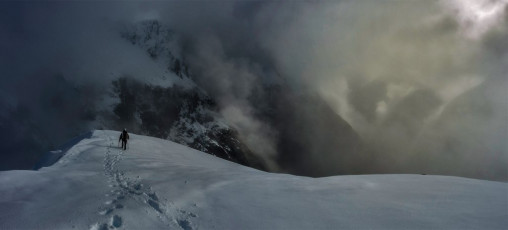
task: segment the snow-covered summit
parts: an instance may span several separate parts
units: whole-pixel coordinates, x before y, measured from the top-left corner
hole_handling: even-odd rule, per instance
[[[94,131],[62,149],[62,157],[54,164],[36,171],[0,171],[0,229],[332,229],[504,229],[508,224],[508,184],[504,183],[443,176],[413,175],[385,175],[339,176],[323,178],[312,178],[263,172],[221,159],[166,140],[132,134],[127,151],[122,151],[117,146],[118,131]]]

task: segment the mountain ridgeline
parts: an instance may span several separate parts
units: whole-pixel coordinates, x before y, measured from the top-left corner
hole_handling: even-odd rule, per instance
[[[170,140],[216,156],[231,161],[259,169],[266,170],[262,159],[253,154],[246,145],[242,143],[237,132],[220,118],[216,102],[201,89],[193,84],[188,67],[171,49],[176,49],[174,33],[169,29],[161,25],[158,21],[150,20],[127,28],[121,32],[121,36],[132,44],[145,50],[147,55],[155,61],[161,63],[168,71],[192,84],[176,84],[166,87],[143,82],[136,78],[123,76],[112,82],[114,97],[119,98],[119,103],[114,106],[113,111],[116,116],[114,124],[116,128],[127,127],[134,132]]]
[[[126,128],[132,133],[151,136],[173,141],[227,160],[262,170],[282,172],[308,176],[322,176],[363,173],[366,168],[359,165],[367,156],[360,138],[349,124],[332,110],[318,95],[294,90],[283,81],[277,83],[260,81],[250,93],[247,101],[253,116],[274,131],[273,142],[276,155],[268,160],[263,152],[254,152],[242,132],[221,114],[221,104],[206,84],[207,79],[192,71],[192,64],[187,61],[178,34],[154,19],[123,27],[120,31],[116,31],[119,43],[123,42],[133,59],[140,60],[139,69],[149,69],[146,74],[123,72],[121,68],[114,74],[104,73],[108,82],[105,87],[97,86],[97,82],[75,82],[64,73],[46,72],[38,74],[42,84],[20,85],[19,89],[26,89],[27,103],[20,99],[15,105],[7,98],[0,99],[0,123],[5,135],[0,135],[0,141],[5,143],[1,148],[6,160],[0,164],[0,170],[32,168],[52,150],[60,150],[58,146],[73,137],[93,129],[106,129],[119,130]],[[52,108],[50,113],[46,108]]]
[[[277,132],[277,140],[274,140],[277,152],[275,162],[280,171],[309,176],[323,176],[358,173],[363,169],[359,163],[362,158],[366,157],[361,140],[349,124],[338,115],[318,96],[311,93],[296,92],[283,83],[261,83],[249,98],[250,107],[255,108],[255,117],[266,123]],[[263,153],[253,153],[239,137],[238,133],[218,113],[217,102],[207,94],[205,86],[183,87],[176,85],[165,87],[146,84],[130,78],[124,77],[113,81],[114,92],[121,102],[114,108],[118,127],[129,127],[136,132],[171,140],[229,160],[261,169],[265,169],[262,158],[257,157]],[[145,50],[147,55],[155,61],[163,63],[167,69],[179,77],[197,83],[206,81],[192,81],[201,76],[194,76],[185,61],[172,49],[177,49],[175,33],[158,22],[153,20],[142,22],[123,31],[120,35],[132,44]]]
[[[186,89],[179,86],[167,87],[155,86],[143,83],[131,78],[124,77],[113,81],[114,92],[121,101],[112,109],[116,117],[114,124],[117,128],[126,127],[136,133],[142,133],[147,135],[171,140],[198,150],[238,163],[260,169],[264,169],[262,162],[239,140],[237,132],[218,119],[217,106],[215,102],[197,89]]]

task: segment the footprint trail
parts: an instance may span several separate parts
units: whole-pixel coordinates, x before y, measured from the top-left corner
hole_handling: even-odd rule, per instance
[[[104,195],[112,198],[99,207],[98,215],[102,217],[102,221],[97,222],[91,226],[90,230],[121,229],[124,225],[123,219],[120,214],[121,210],[125,208],[124,204],[128,201],[134,201],[135,205],[145,206],[147,215],[155,215],[166,226],[172,229],[178,229],[191,230],[195,228],[190,219],[198,216],[193,213],[169,207],[163,201],[162,203],[157,195],[150,187],[140,183],[139,179],[132,179],[126,176],[117,166],[121,160],[124,153],[122,150],[113,147],[114,141],[109,137],[104,137],[108,139],[109,145],[106,150],[105,157],[103,162],[104,166],[104,174],[107,178],[108,184],[111,189],[109,193]]]

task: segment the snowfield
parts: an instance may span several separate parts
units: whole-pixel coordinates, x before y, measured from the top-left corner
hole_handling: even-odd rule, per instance
[[[166,140],[132,134],[128,150],[123,152],[118,146],[119,131],[94,131],[73,141],[59,151],[53,151],[46,160],[50,163],[63,155],[55,164],[36,171],[0,171],[0,229],[222,229],[508,229],[508,184],[504,183],[454,177],[422,175],[384,175],[338,176],[323,178],[310,178],[264,172],[238,165]]]

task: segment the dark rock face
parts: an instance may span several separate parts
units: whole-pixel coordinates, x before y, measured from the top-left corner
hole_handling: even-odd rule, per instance
[[[142,134],[171,140],[201,151],[238,163],[260,169],[264,169],[262,160],[256,157],[240,139],[238,133],[221,120],[216,103],[198,86],[182,86],[174,83],[171,87],[162,87],[141,82],[132,78],[123,77],[113,81],[113,92],[120,101],[113,109],[116,119],[116,128],[128,127],[135,132]],[[167,66],[167,70],[173,73],[180,78],[190,80],[191,75],[188,67],[175,50],[179,46],[176,36],[172,31],[155,20],[148,20],[132,26],[121,32],[121,36],[132,44],[146,50],[147,55],[157,62],[162,63]]]
[[[155,20],[147,20],[127,28],[120,33],[122,38],[124,38],[132,44],[143,48],[152,59],[165,62],[168,70],[174,73],[181,78],[190,76],[188,66],[179,58],[177,53],[173,49],[178,48],[178,42],[175,33]]]
[[[225,124],[218,121],[215,102],[196,88],[186,89],[176,85],[169,87],[153,86],[131,78],[123,77],[113,82],[114,94],[120,101],[113,109],[116,116],[115,129],[125,127],[136,133],[167,139],[222,158],[245,165],[263,169],[263,165],[238,138],[238,133]]]

